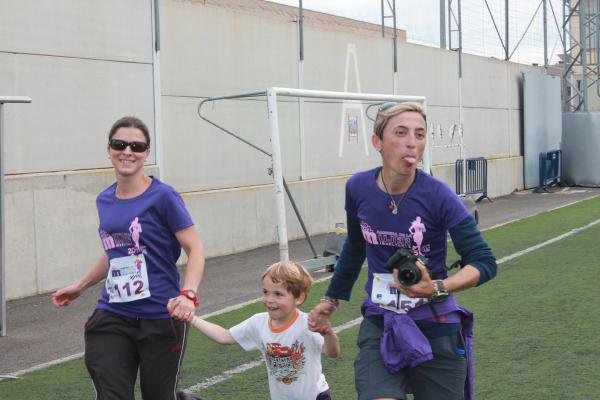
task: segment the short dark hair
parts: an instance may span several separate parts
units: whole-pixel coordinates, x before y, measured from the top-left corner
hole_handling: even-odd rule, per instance
[[[140,119],[136,117],[132,116],[125,116],[115,121],[111,128],[109,132],[108,138],[109,142],[113,137],[118,129],[123,127],[128,128],[136,128],[140,130],[143,134],[149,147],[150,144],[150,136],[148,128],[144,122]]]

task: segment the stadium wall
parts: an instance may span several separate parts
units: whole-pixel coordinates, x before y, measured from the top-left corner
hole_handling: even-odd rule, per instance
[[[208,256],[224,255],[273,243],[277,240],[272,181],[267,172],[271,161],[259,152],[221,132],[197,117],[198,103],[206,97],[260,91],[272,86],[298,87],[299,72],[296,9],[258,0],[168,0],[160,2],[160,52],[154,52],[153,1],[0,0],[0,95],[31,96],[32,104],[6,106],[4,154],[6,170],[6,282],[8,299],[47,292],[75,280],[91,267],[102,250],[97,235],[96,195],[114,179],[106,153],[106,133],[114,120],[127,113],[143,118],[153,132],[152,154],[146,169],[180,191],[202,235]],[[289,98],[279,102],[284,174],[312,234],[330,232],[336,222],[344,222],[344,183],[351,173],[377,165],[379,156],[370,146],[371,121],[364,119],[364,104],[304,101],[304,171],[301,167],[299,101]],[[521,73],[544,69],[464,54],[462,91],[464,131],[467,157],[488,157],[488,192],[493,198],[523,187]],[[379,26],[308,11],[305,15],[303,77],[305,89],[393,93],[392,46],[389,29],[384,40]],[[398,93],[427,96],[430,125],[439,126],[446,135],[438,144],[448,144],[450,127],[459,121],[457,53],[406,43],[401,31],[398,44]],[[206,115],[261,147],[270,150],[266,104],[263,98],[220,102],[206,107]],[[434,174],[454,186],[455,147],[433,148]],[[300,227],[288,206],[289,238],[302,237]],[[358,121],[358,131],[349,135],[348,118]]]

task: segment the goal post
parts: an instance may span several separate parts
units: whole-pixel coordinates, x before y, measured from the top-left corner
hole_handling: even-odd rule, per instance
[[[18,103],[31,103],[31,98],[23,96],[0,96],[0,337],[7,336],[6,317],[6,280],[5,227],[5,206],[4,199],[5,193],[4,186],[5,176],[4,168],[5,160],[4,137],[4,108],[5,104]]]

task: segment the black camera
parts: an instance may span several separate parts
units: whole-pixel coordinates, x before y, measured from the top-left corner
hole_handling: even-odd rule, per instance
[[[421,271],[415,263],[419,260],[423,265],[427,266],[427,259],[423,257],[418,257],[414,255],[406,249],[400,248],[388,259],[385,265],[387,269],[392,273],[394,269],[398,269],[398,278],[401,284],[405,286],[410,286],[419,282],[422,277]]]

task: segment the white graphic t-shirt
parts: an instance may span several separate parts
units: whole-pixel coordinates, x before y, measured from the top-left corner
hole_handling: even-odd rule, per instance
[[[308,330],[307,313],[299,311],[298,316],[289,326],[273,331],[269,326],[269,317],[267,312],[256,314],[230,329],[231,334],[245,351],[260,350],[263,355],[267,369],[271,399],[276,400],[300,400],[315,399],[319,393],[326,391],[329,387],[322,372],[321,355],[325,339],[319,334]]]

